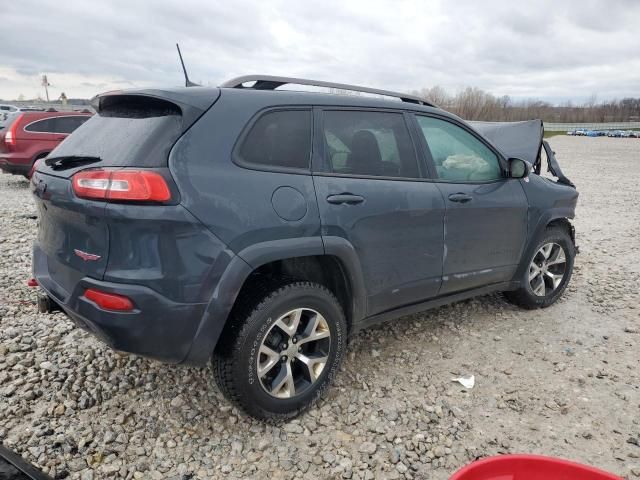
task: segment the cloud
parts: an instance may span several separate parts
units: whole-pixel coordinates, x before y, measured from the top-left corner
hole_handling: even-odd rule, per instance
[[[154,0],[107,0],[101,2],[20,0],[3,6],[3,26],[0,30],[0,97],[9,98],[40,93],[39,74],[48,73],[56,97],[63,87],[66,95],[88,97],[104,89],[184,83],[174,44],[180,42],[191,79],[214,86],[229,78],[248,73],[259,73],[316,78],[404,91],[440,85],[452,92],[470,85],[479,87],[498,95],[551,98],[581,98],[596,93],[602,98],[637,95],[640,82],[640,50],[635,47],[640,26],[640,3],[632,0],[532,1],[525,4],[503,0],[469,1],[376,0],[301,2],[279,0],[263,1]]]

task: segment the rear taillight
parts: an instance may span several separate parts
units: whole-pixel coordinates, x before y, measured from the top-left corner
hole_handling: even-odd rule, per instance
[[[121,295],[110,293],[100,291],[96,289],[87,289],[84,293],[84,297],[93,302],[101,308],[105,310],[120,311],[130,311],[134,310],[133,302],[128,297]]]
[[[11,150],[15,149],[17,137],[16,133],[18,125],[21,121],[24,114],[20,114],[12,123],[8,130],[4,135],[4,142],[7,147]]]
[[[171,193],[166,181],[159,173],[153,171],[122,169],[116,170],[101,169],[82,171],[74,175],[72,181],[74,193],[80,198],[120,201],[138,201],[165,202],[171,199]]]
[[[44,159],[39,159],[35,161],[34,162],[28,176],[29,180],[30,179],[34,176],[33,175],[37,169],[38,164]]]

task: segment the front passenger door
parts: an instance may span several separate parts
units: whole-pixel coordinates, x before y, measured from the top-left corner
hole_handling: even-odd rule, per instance
[[[424,147],[446,205],[444,244],[443,279],[439,294],[445,294],[505,281],[511,280],[520,261],[527,235],[528,202],[520,181],[504,177],[498,154],[471,131],[453,122],[439,117],[416,115],[419,130],[423,135]]]

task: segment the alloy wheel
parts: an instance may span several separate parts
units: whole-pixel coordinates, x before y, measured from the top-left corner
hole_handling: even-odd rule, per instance
[[[303,393],[317,381],[326,366],[329,356],[331,340],[331,333],[326,319],[317,311],[307,308],[299,308],[288,312],[277,319],[267,332],[261,344],[257,358],[257,372],[262,388],[270,395],[277,398],[291,398]]]
[[[529,267],[528,280],[533,293],[537,296],[545,296],[550,294],[558,288],[564,278],[566,271],[566,256],[562,247],[556,243],[546,243],[535,254]]]

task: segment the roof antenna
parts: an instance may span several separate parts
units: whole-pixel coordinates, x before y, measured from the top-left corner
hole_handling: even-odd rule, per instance
[[[181,63],[185,78],[185,86],[187,87],[200,86],[200,85],[191,81],[188,76],[183,59],[181,53],[180,48],[178,43],[176,43],[177,50],[179,55],[179,58]]]

